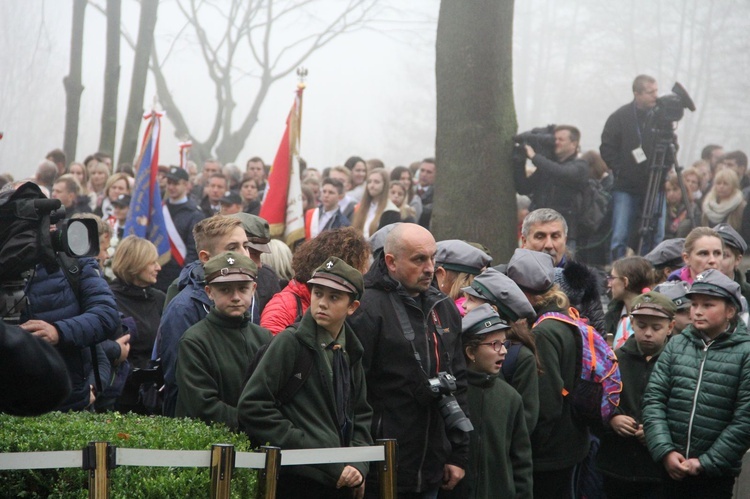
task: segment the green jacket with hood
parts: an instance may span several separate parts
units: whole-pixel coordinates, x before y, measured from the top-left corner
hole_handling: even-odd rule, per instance
[[[750,335],[741,319],[733,331],[725,331],[709,342],[691,325],[670,341],[660,356],[649,381],[643,400],[644,427],[650,453],[655,461],[660,463],[669,452],[677,451],[687,458],[698,458],[707,476],[737,476],[740,472],[742,457],[750,446]]]

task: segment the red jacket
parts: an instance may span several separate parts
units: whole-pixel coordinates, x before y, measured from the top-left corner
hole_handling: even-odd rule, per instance
[[[270,330],[275,335],[294,323],[299,316],[301,318],[310,306],[310,291],[305,283],[300,283],[293,278],[285,288],[278,293],[274,295],[266,305],[261,315],[260,325]],[[298,310],[298,297],[301,310]]]

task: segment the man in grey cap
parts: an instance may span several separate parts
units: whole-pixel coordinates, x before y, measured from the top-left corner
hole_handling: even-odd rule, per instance
[[[460,338],[461,326],[459,314],[452,300],[431,285],[435,268],[436,243],[429,231],[416,224],[400,223],[387,235],[383,252],[376,255],[376,259],[365,277],[365,290],[360,307],[349,320],[364,348],[363,364],[367,375],[368,400],[374,411],[372,433],[373,438],[396,438],[399,443],[398,493],[401,499],[436,497],[440,488],[451,490],[463,477],[468,458],[469,434],[457,427],[447,428],[430,383],[449,373],[456,377],[455,396],[462,411],[467,411],[465,362]],[[377,497],[376,477],[369,476],[366,494]]]
[[[553,257],[555,268],[555,281],[569,298],[572,304],[589,323],[599,331],[604,331],[604,316],[599,285],[603,280],[603,276],[598,276],[596,271],[581,263],[577,262],[568,254],[567,247],[568,225],[564,217],[558,212],[552,209],[542,208],[533,211],[526,216],[522,224],[521,234],[522,248],[547,253]]]
[[[157,277],[156,288],[166,292],[170,284],[179,277],[181,271],[184,266],[198,259],[198,254],[192,232],[195,225],[206,217],[203,213],[188,197],[188,172],[180,167],[173,166],[164,174],[167,180],[166,195],[166,200],[162,209],[170,240],[171,254],[170,260],[163,265]]]

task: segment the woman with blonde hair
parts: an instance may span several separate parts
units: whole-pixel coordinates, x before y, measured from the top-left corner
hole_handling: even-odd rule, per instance
[[[724,168],[716,173],[712,188],[706,195],[703,202],[703,209],[702,224],[713,227],[721,223],[726,223],[732,226],[735,230],[740,231],[742,227],[743,212],[747,203],[744,199],[737,174],[729,168]]]
[[[399,208],[401,217],[401,222],[408,223],[416,223],[416,214],[413,208],[407,202],[407,191],[403,184],[399,181],[391,180],[389,188],[389,199]]]
[[[385,169],[377,168],[368,175],[364,192],[362,198],[353,215],[352,226],[361,231],[366,239],[380,228],[393,223],[400,222],[401,218],[400,210],[390,201],[388,195],[389,175]]]
[[[668,277],[668,281],[682,281],[692,285],[694,280],[697,275],[710,268],[718,269],[723,258],[724,250],[724,244],[718,232],[708,227],[701,226],[693,229],[688,235],[685,240],[682,255],[685,266],[675,271]]]
[[[113,201],[117,200],[120,195],[130,194],[130,177],[124,173],[115,173],[107,179],[103,192],[102,202],[95,212],[98,216],[114,225],[115,222]]]
[[[90,205],[92,210],[96,210],[100,207],[103,200],[105,187],[110,174],[109,167],[103,162],[92,159],[86,165],[86,169],[88,173],[88,180],[87,189],[90,200],[91,200]]]

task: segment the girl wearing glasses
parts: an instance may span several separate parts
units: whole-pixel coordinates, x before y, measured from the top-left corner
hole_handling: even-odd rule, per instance
[[[533,498],[531,445],[525,421],[522,398],[512,387],[498,377],[506,352],[504,344],[506,331],[510,329],[510,323],[502,318],[486,303],[469,311],[462,321],[464,354],[466,359],[470,416],[474,429],[470,435],[469,459],[465,476],[449,496],[455,498],[476,498],[499,497]]]
[[[620,259],[613,262],[611,273],[607,278],[607,284],[612,298],[605,316],[605,333],[614,335],[613,349],[620,348],[633,333],[630,317],[629,317],[634,299],[646,291],[652,286],[654,278],[654,271],[652,266],[644,257],[634,256]]]

